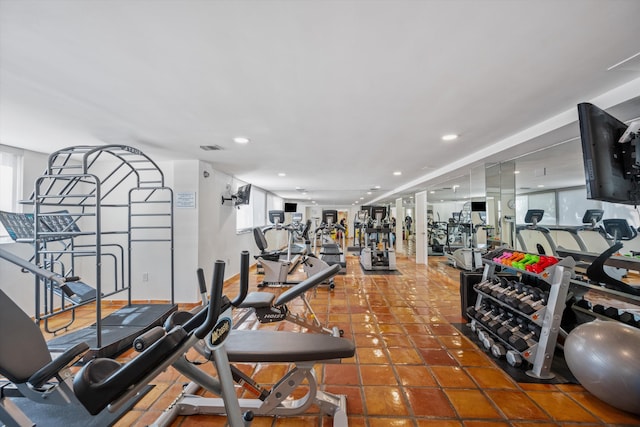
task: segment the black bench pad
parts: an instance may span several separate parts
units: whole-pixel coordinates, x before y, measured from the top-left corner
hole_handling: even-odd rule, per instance
[[[272,303],[275,298],[275,294],[268,292],[250,292],[247,296],[243,302],[237,307],[242,308],[262,308],[271,307]]]
[[[352,341],[324,334],[318,334],[270,331],[259,330],[255,331],[237,331],[233,330],[224,343],[230,362],[281,362],[286,363],[310,361],[319,361],[352,357],[355,353],[355,346]]]

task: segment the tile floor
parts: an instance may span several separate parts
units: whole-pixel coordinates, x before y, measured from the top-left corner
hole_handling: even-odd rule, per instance
[[[517,383],[496,366],[492,360],[449,324],[461,322],[459,295],[459,271],[447,266],[442,257],[430,257],[428,266],[418,265],[406,257],[398,256],[399,275],[363,274],[355,256],[349,256],[348,275],[337,276],[335,290],[330,291],[325,287],[319,288],[309,296],[320,320],[344,329],[346,338],[354,340],[357,348],[355,357],[338,364],[317,365],[316,372],[325,390],[347,396],[349,425],[374,427],[391,426],[485,427],[608,426],[640,426],[640,417],[616,409],[598,400],[579,385],[561,385]],[[153,422],[176,396],[186,380],[170,368],[154,380],[155,387],[126,415],[118,422],[117,426],[145,426]],[[331,418],[322,416],[314,409],[303,416],[288,418],[257,417],[252,426],[331,426]],[[241,366],[264,385],[271,385],[284,373],[286,365]],[[179,417],[172,426],[226,426],[226,418],[217,416]],[[298,326],[282,322],[265,326],[269,329],[299,330]],[[232,281],[225,288],[228,294],[234,295],[238,285]],[[250,319],[244,327],[253,328],[262,327]],[[260,278],[252,273],[252,291]],[[121,359],[136,356],[131,352],[126,352]],[[276,292],[281,290],[270,288],[263,291]],[[302,307],[292,307],[295,312]]]

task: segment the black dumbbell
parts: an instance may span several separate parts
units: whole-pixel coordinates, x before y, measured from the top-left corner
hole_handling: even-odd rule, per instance
[[[465,311],[470,320],[471,319],[475,318],[475,315],[476,311],[474,306],[468,306]]]
[[[592,309],[593,312],[604,316],[605,314],[605,307],[601,304],[597,304],[593,306]]]
[[[509,287],[502,292],[497,292],[497,295],[494,295],[494,297],[501,301],[505,301],[507,297],[518,294],[518,293],[522,292],[522,289],[524,285],[520,282],[513,281],[509,283]]]
[[[537,328],[537,325],[530,323],[527,327],[528,332],[524,333],[522,329],[520,331],[516,332],[509,337],[508,342],[517,350],[521,352],[532,346],[536,342],[532,339],[540,334]]]
[[[506,324],[498,329],[496,333],[499,337],[505,341],[507,341],[514,333],[519,331],[523,327],[524,323],[521,319],[517,318],[513,318]]]
[[[489,321],[486,325],[491,331],[496,332],[500,325],[504,322],[508,315],[508,312],[503,308],[499,308],[498,311],[498,315]]]
[[[545,307],[548,301],[549,294],[547,291],[543,291],[537,288],[533,288],[531,298],[522,302],[522,303],[518,305],[518,309],[524,313],[528,315],[532,314],[537,311]]]
[[[577,301],[574,305],[581,308],[585,310],[591,310],[592,308],[591,302],[585,299],[580,299],[582,300]]]
[[[604,312],[604,315],[609,318],[616,320],[620,319],[619,318],[619,312],[617,308],[613,307],[607,307]]]
[[[633,313],[627,312],[623,312],[620,316],[619,321],[626,324],[631,326],[636,327],[640,326]]]
[[[527,285],[522,285],[518,291],[518,292],[512,294],[504,298],[504,302],[508,305],[514,308],[517,308],[520,300],[528,295],[530,291],[530,287]]]
[[[522,357],[521,356],[518,352],[512,350],[508,350],[506,353],[506,359],[509,365],[514,367],[518,367],[522,365],[523,361]]]

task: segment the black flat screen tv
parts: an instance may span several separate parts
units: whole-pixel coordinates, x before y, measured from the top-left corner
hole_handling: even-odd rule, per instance
[[[297,212],[297,203],[286,203],[285,201],[284,206],[284,212],[289,213]]]
[[[639,138],[635,138],[628,142],[620,143],[619,139],[627,129],[627,125],[599,108],[589,103],[580,103],[578,107],[579,122],[586,182],[587,198],[614,203],[629,204],[636,205],[640,204],[640,194],[638,187],[639,169],[635,168],[636,162],[635,146]]]
[[[482,201],[478,201],[476,202],[472,201],[471,204],[471,211],[474,212],[486,212],[486,202]]]
[[[234,202],[234,206],[247,205],[250,203],[251,184],[247,184],[238,188],[238,189],[235,195]]]

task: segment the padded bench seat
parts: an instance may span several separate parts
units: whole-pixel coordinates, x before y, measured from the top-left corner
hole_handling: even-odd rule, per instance
[[[272,362],[289,363],[311,361],[320,361],[353,357],[355,353],[355,345],[349,340],[324,334],[312,334],[291,332],[269,331],[260,330],[256,331],[232,331],[224,344],[230,362]]]

